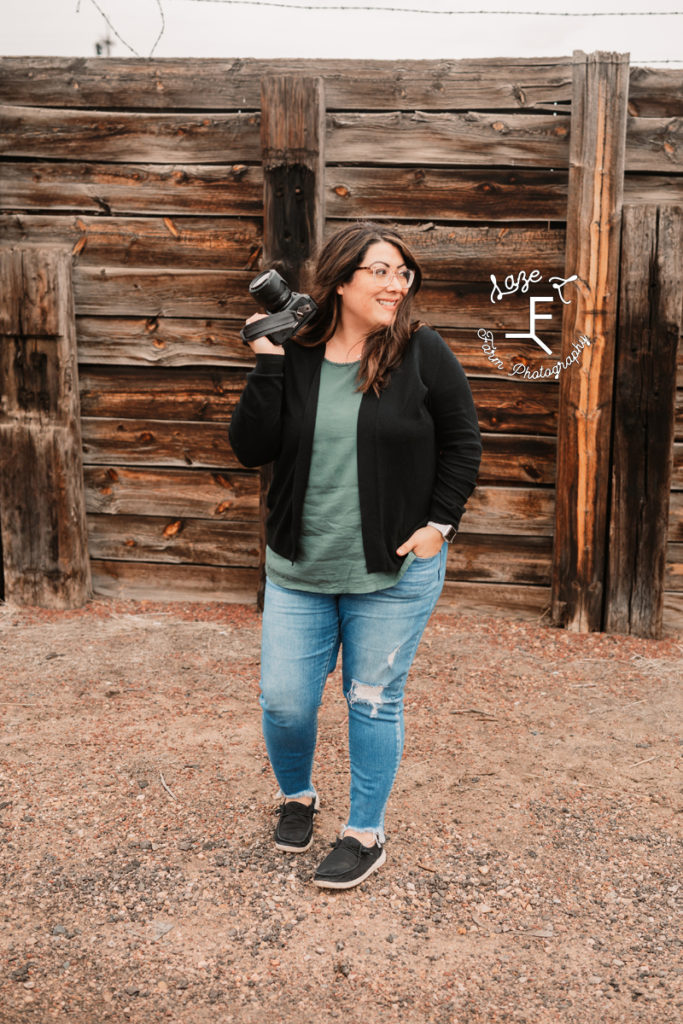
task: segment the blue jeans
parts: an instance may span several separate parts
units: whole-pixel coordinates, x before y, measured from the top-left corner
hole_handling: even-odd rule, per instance
[[[403,752],[403,695],[405,682],[423,632],[443,587],[447,547],[444,543],[440,552],[431,559],[414,559],[396,586],[366,594],[325,594],[286,589],[267,580],[263,616],[261,678],[262,724],[268,755],[282,794],[286,797],[316,796],[312,774],[317,735],[318,713],[327,676],[334,670],[341,645],[343,690],[348,706],[350,773],[350,814],[344,829],[371,832],[383,843],[385,810]]]

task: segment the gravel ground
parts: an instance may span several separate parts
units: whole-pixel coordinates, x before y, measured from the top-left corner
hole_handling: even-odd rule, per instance
[[[2,869],[0,1016],[1,1024],[134,1022],[319,1024],[335,1020],[437,1024],[679,1022],[683,1005],[679,904],[681,889],[680,687],[683,647],[675,637],[658,642],[598,634],[578,636],[537,624],[471,616],[433,616],[409,681],[405,756],[387,816],[387,864],[358,888],[337,894],[317,889],[310,881],[345,815],[348,786],[345,716],[338,672],[329,681],[323,706],[315,780],[323,801],[312,849],[302,855],[281,854],[272,845],[277,800],[260,733],[257,701],[259,617],[251,607],[97,601],[78,612],[60,613],[0,606],[0,740],[0,861]]]

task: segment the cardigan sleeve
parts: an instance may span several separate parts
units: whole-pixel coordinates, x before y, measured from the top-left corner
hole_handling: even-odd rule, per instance
[[[284,369],[284,358],[278,355],[258,354],[254,368],[247,376],[247,380],[241,396],[232,416],[229,428],[229,439],[236,456],[243,465],[249,468],[266,464],[274,460],[280,452]]]
[[[434,422],[438,452],[436,477],[431,499],[429,518],[435,522],[448,523],[458,527],[466,502],[474,489],[481,460],[482,446],[477,414],[468,380],[460,363],[441,336],[429,329],[429,357],[423,370],[423,379],[428,389],[428,406]]]

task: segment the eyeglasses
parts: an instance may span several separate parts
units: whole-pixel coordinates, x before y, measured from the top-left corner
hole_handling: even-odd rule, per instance
[[[376,262],[369,266],[360,266],[355,269],[363,269],[372,273],[374,279],[377,284],[388,285],[395,275],[400,288],[407,291],[411,286],[415,278],[415,271],[411,268],[404,267],[394,270],[386,264],[382,262]]]

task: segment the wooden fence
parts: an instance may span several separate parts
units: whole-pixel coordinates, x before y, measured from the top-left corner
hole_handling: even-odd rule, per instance
[[[56,604],[80,600],[89,587],[107,596],[254,601],[259,583],[261,475],[241,469],[229,447],[226,426],[251,362],[237,332],[252,309],[246,287],[261,266],[277,263],[293,283],[303,279],[314,245],[346,220],[388,219],[404,233],[424,264],[421,314],[446,337],[469,374],[484,438],[483,469],[450,556],[442,607],[549,618],[572,629],[602,629],[651,635],[679,629],[683,620],[683,375],[680,260],[683,189],[683,73],[630,67],[623,55],[577,53],[573,58],[420,62],[0,59],[0,332],[3,396],[0,411],[0,522],[6,598]],[[541,326],[546,355],[530,340],[505,338],[530,331],[530,291],[496,297],[491,284],[534,271],[550,293],[549,279],[578,278],[555,292],[551,321]],[[40,293],[52,331],[39,335],[21,312]],[[89,557],[77,545],[82,501]],[[47,435],[61,452],[61,462],[48,455]],[[64,322],[73,291],[73,325]]]

